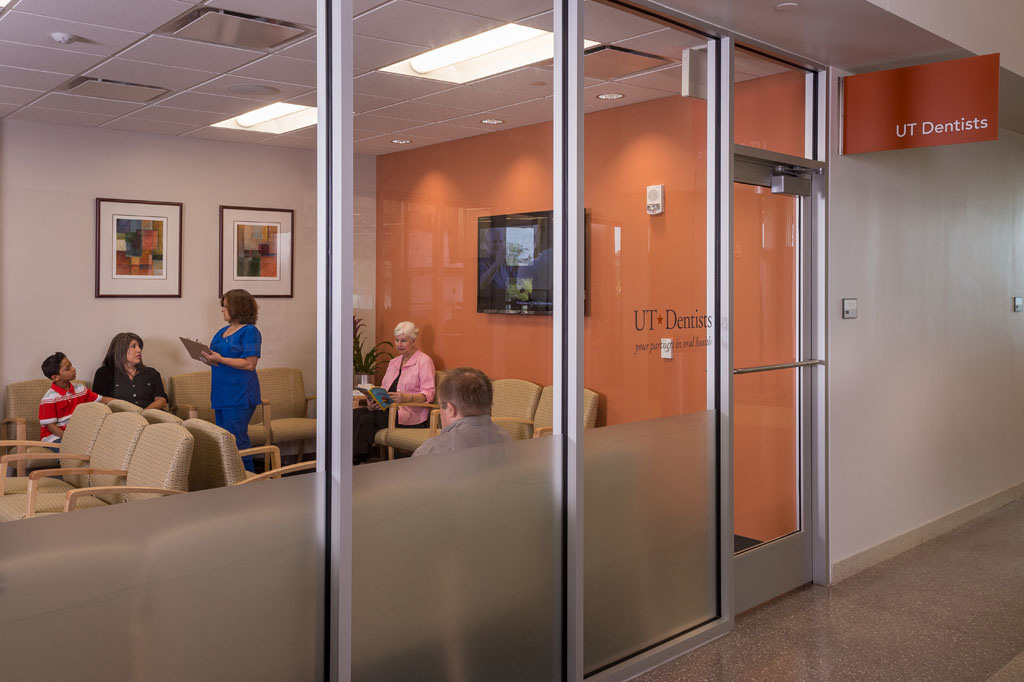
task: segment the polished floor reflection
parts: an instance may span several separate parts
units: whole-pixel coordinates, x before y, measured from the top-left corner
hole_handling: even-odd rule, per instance
[[[1024,504],[1020,500],[948,534],[858,574],[833,587],[807,586],[738,617],[736,631],[690,654],[639,676],[640,682],[727,681],[907,681],[1006,682],[1024,679]]]

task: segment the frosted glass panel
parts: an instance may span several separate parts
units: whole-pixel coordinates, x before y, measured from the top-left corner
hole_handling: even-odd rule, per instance
[[[0,679],[22,682],[75,679],[159,682],[244,680],[255,681],[315,680],[322,663],[323,550],[318,540],[324,482],[322,473],[28,520],[0,525]]]
[[[717,617],[715,412],[709,411],[585,431],[584,584],[584,654],[587,673],[604,667]]]
[[[368,464],[354,468],[352,663],[354,681],[405,680],[513,682],[559,680],[561,609],[561,466],[557,438],[543,438],[442,454]]]

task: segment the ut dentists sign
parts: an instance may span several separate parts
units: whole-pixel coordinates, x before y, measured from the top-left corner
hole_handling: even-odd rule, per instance
[[[846,154],[998,140],[998,106],[999,54],[981,56],[850,76],[843,79],[843,142],[842,153]]]

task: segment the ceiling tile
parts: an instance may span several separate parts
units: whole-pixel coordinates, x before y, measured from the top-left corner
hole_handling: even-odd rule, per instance
[[[246,14],[315,27],[317,18],[317,7],[316,0],[211,0],[208,5],[216,8],[229,10]]]
[[[401,0],[394,1],[365,14],[353,21],[354,34],[433,48],[442,46],[501,25],[503,22]]]
[[[257,78],[312,87],[317,87],[317,71],[315,62],[276,55],[270,55],[233,71],[233,75],[239,75],[252,78]]]
[[[307,138],[297,137],[293,135],[280,135],[273,138],[258,142],[260,145],[288,147],[313,150],[316,150],[316,140]]]
[[[405,151],[416,148],[433,145],[443,141],[425,136],[415,137],[403,134],[402,136],[386,135],[361,140],[358,144],[379,146],[383,148],[382,153],[387,153],[388,148],[392,152]],[[410,143],[399,145],[391,142],[392,139],[409,139]]]
[[[354,144],[353,149],[356,154],[375,156],[395,152],[397,146],[389,144],[371,143],[360,141]]]
[[[512,22],[544,12],[552,10],[552,0],[517,0],[513,3],[506,0],[416,0],[421,4],[434,6],[498,20],[503,23]]]
[[[111,55],[144,36],[143,33],[122,30],[42,16],[16,11],[8,11],[0,15],[0,40],[5,40],[51,48],[57,45],[49,35],[54,32],[66,32],[83,39],[61,47],[62,50],[105,56]]]
[[[68,75],[62,74],[11,67],[0,66],[0,86],[4,86],[48,91],[68,80]]]
[[[98,55],[91,55],[84,53],[11,42],[0,41],[0,65],[42,70],[69,75],[76,75],[93,66],[105,57]]]
[[[131,118],[177,123],[190,124],[190,128],[211,125],[231,117],[220,113],[206,112],[187,109],[180,109],[164,106],[148,106],[131,114]]]
[[[317,61],[317,38],[315,35],[290,46],[280,50],[276,53],[288,57],[313,61]]]
[[[440,140],[451,140],[480,135],[487,134],[487,131],[477,128],[464,127],[442,123],[437,123],[401,131],[403,135],[407,135],[414,138],[421,137],[428,137]]]
[[[393,98],[397,100],[411,99],[453,88],[453,84],[445,82],[375,71],[355,78],[353,83],[354,93],[359,94],[374,95]]]
[[[206,139],[246,143],[250,143],[273,137],[271,134],[223,128],[204,127],[184,134],[183,137],[196,137]]]
[[[585,88],[583,92],[583,100],[586,105],[595,106],[599,109],[606,109],[671,96],[664,91],[636,86],[622,81],[617,81]],[[624,98],[616,100],[603,100],[597,99],[597,95],[606,92],[614,92],[624,94]]]
[[[30,102],[44,94],[43,91],[34,90],[12,87],[0,86],[0,103],[21,106]]]
[[[286,100],[288,103],[314,107],[317,106],[317,91],[311,92]]]
[[[317,129],[317,125],[313,125],[285,134],[288,136],[300,137],[312,139],[317,139],[318,132]]]
[[[545,97],[493,110],[491,113],[497,118],[513,122],[517,124],[525,124],[552,120],[554,115],[554,102],[552,97]]]
[[[794,70],[793,68],[775,60],[765,58],[750,52],[743,50],[736,50],[734,56],[734,70],[739,73],[746,74],[756,77],[760,77],[782,73]]]
[[[356,93],[353,97],[354,105],[354,113],[362,113],[400,102],[400,99],[370,95],[365,95]]]
[[[680,94],[682,85],[682,68],[679,64],[634,76],[629,76],[619,79],[614,83],[623,83],[661,90],[673,94]]]
[[[355,35],[353,41],[354,64],[360,68],[375,69],[390,65],[417,55],[425,51],[425,47],[365,36]]]
[[[618,46],[663,57],[674,62],[681,61],[683,51],[689,48],[706,45],[708,39],[698,35],[671,28],[664,28],[653,32],[614,43]]]
[[[545,111],[548,119],[553,117],[553,104],[550,97],[536,101],[546,103],[546,108],[534,105],[533,117],[522,114],[517,116],[510,110],[516,107],[522,107],[531,103],[523,103],[504,110],[484,111],[447,121],[447,123],[455,125],[493,131],[515,127],[540,120],[541,111]],[[495,125],[481,123],[485,119],[492,119],[503,120],[502,124]]]
[[[52,109],[60,109],[112,116],[119,116],[140,108],[140,104],[133,102],[127,102],[59,93],[49,93],[32,105]]]
[[[406,101],[376,110],[373,114],[425,123],[435,123],[472,114],[472,110],[433,104],[421,101]]]
[[[114,116],[37,107],[26,107],[13,114],[8,118],[66,125],[75,125],[96,126],[109,120]]]
[[[193,7],[192,3],[182,2],[178,0],[104,0],[100,2],[93,2],[58,0],[19,0],[18,11],[121,29],[148,32]]]
[[[262,52],[241,49],[158,35],[151,35],[122,53],[117,57],[137,61],[204,71],[226,72],[263,56]]]
[[[308,93],[311,89],[306,86],[245,77],[232,74],[226,74],[192,89],[195,91],[232,96],[233,92],[230,88],[234,86],[260,86],[273,88],[276,92],[263,95],[243,94],[245,98],[259,100],[265,102],[274,102]]]
[[[183,90],[215,77],[216,73],[134,61],[119,58],[115,58],[87,72],[85,75],[142,85],[158,86],[172,90]]]
[[[529,95],[531,99],[553,95],[553,85],[554,75],[551,70],[537,67],[524,67],[515,70],[472,82],[472,87]]]
[[[372,132],[387,133],[412,127],[417,125],[417,122],[405,119],[401,119],[379,116],[372,114],[359,114],[353,117],[353,127],[360,130]]]
[[[419,99],[427,103],[458,107],[478,111],[510,105],[530,98],[522,95],[478,88],[467,85],[462,85],[443,92],[430,95]]]
[[[662,29],[663,25],[611,7],[585,0],[584,5],[584,37],[602,44],[606,44],[649,33]],[[553,16],[550,11],[536,17],[517,22],[524,25],[551,31],[553,24]]]
[[[117,119],[104,124],[102,128],[107,129],[107,128],[134,132],[176,135],[195,129],[197,126],[190,124],[146,120],[126,117]]]
[[[366,12],[374,8],[390,2],[392,0],[353,0],[353,16],[357,17]]]
[[[164,106],[225,114],[225,117],[235,116],[265,105],[264,101],[223,96],[192,91],[188,91],[171,96],[159,101],[160,105]]]

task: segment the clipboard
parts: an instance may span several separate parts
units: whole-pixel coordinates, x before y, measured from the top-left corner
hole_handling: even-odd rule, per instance
[[[211,364],[200,354],[203,352],[211,352],[210,347],[196,340],[183,337],[179,337],[189,355],[194,359],[206,364]]]

